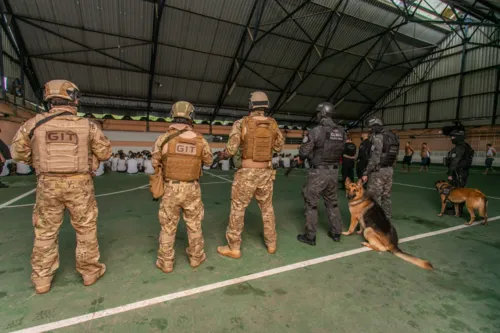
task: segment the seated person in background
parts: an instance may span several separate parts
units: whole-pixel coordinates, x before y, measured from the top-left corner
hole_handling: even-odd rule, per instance
[[[137,163],[139,172],[143,172],[144,170],[144,159],[140,153],[138,153],[136,159]]]
[[[287,154],[284,158],[283,156],[282,162],[283,160],[283,167],[286,168],[290,168],[290,158]]]
[[[13,163],[15,166],[15,162],[11,159],[7,159],[3,164],[3,168],[0,171],[0,177],[3,177],[11,175],[11,171]]]
[[[104,162],[101,161],[99,165],[98,169],[93,172],[94,176],[100,176],[104,174],[105,172]]]
[[[134,156],[134,154],[127,162],[127,173],[130,174],[137,174],[138,172],[138,163]]]
[[[116,154],[112,157],[111,162],[111,171],[117,172],[115,171],[117,171],[119,156],[119,154]]]
[[[148,155],[146,159],[144,161],[144,172],[149,175],[151,175],[155,173],[153,166],[152,167],[151,155]]]
[[[17,175],[29,175],[33,173],[32,167],[28,165],[23,163],[17,163],[17,169],[16,171]]]
[[[279,158],[277,153],[274,153],[272,159],[272,163],[273,169],[277,169],[279,166]]]
[[[124,155],[120,155],[120,156],[117,163],[117,171],[120,172],[126,172],[127,170],[127,162]]]

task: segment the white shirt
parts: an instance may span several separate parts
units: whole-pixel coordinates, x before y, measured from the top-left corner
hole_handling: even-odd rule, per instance
[[[121,171],[122,172],[127,170],[127,163],[125,159],[118,159],[117,166],[117,171]]]
[[[274,165],[278,165],[279,163],[279,157],[273,157],[272,160],[272,164]]]
[[[22,175],[28,174],[32,171],[30,166],[26,164],[22,163],[17,163],[17,166],[16,173]]]
[[[229,171],[229,164],[230,166],[229,160],[222,160],[221,162],[220,160],[221,167],[222,165],[222,170],[227,171]]]
[[[127,161],[127,173],[132,174],[138,173],[138,164],[136,159],[135,159],[132,158]]]
[[[95,176],[100,176],[104,174],[104,163],[102,162],[100,162],[98,169],[94,172],[95,174]]]
[[[111,170],[113,171],[117,171],[118,162],[119,158],[117,157],[113,157],[111,160]]]
[[[288,157],[284,157],[286,158],[283,158],[283,164],[284,168],[289,168],[290,166],[290,159]]]
[[[154,169],[152,165],[152,161],[150,160],[144,160],[144,165],[145,171],[143,171],[147,174],[153,174],[155,173]]]
[[[142,158],[136,158],[136,160],[139,166],[140,165],[144,165],[144,159]]]
[[[493,158],[494,156],[495,149],[492,147],[490,148],[489,148],[486,154],[487,157],[489,158]]]
[[[8,159],[7,161],[6,159],[4,166],[3,164],[3,168],[0,173],[0,176],[8,176],[10,173],[8,166],[13,163],[13,161],[12,159]]]

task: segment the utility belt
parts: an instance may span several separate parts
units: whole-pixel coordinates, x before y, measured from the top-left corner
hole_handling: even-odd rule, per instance
[[[64,173],[42,173],[38,176],[45,177],[49,177],[68,178],[76,178],[74,179],[81,178],[87,178],[91,176],[91,173],[89,172],[85,172],[87,173],[70,173],[72,174]]]
[[[246,159],[242,160],[242,168],[250,168],[265,169],[272,168],[270,161],[266,162],[257,162],[250,159]]]
[[[334,170],[339,168],[338,164],[333,164],[335,165],[311,165],[310,168],[313,169],[327,169]]]
[[[167,180],[169,179],[165,180],[165,183],[168,184],[179,184],[184,183],[193,184],[198,183],[198,180],[185,181],[173,180]]]

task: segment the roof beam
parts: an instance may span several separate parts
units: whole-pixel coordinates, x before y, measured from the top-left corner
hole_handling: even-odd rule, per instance
[[[15,50],[22,68],[29,81],[34,93],[40,104],[43,100],[42,86],[34,70],[23,38],[17,23],[17,21],[13,14],[12,8],[8,0],[3,0],[3,6],[6,13],[12,16],[11,22],[9,27],[5,19],[5,15],[1,15],[0,20],[1,25],[12,46]],[[25,87],[22,89],[26,90]]]
[[[220,108],[224,102],[228,95],[229,87],[234,83],[253,49],[259,42],[274,30],[290,18],[297,12],[311,2],[311,0],[303,0],[301,4],[298,6],[291,12],[287,15],[256,39],[254,34],[254,39],[250,45],[244,57],[234,75],[233,76],[234,66],[234,59],[229,72],[226,79],[227,83],[222,89],[215,109],[214,108],[213,118],[214,120]],[[261,5],[261,10],[257,16],[257,22],[254,28],[255,34],[259,30],[260,18],[264,9],[264,5]],[[235,54],[235,58],[238,53],[242,50],[245,42],[246,32],[245,30],[240,41],[240,46]],[[253,9],[246,28],[248,28],[250,22],[254,11]],[[256,0],[254,4],[254,9],[258,1],[263,1],[264,4],[266,0]]]
[[[344,0],[341,0],[337,5],[333,11],[329,14],[328,18],[323,25],[315,38],[311,43],[292,75],[287,82],[284,88],[278,97],[273,106],[269,111],[269,115],[272,116],[278,109],[282,107],[293,93],[291,93],[282,103],[281,101],[284,97],[287,91],[293,83],[296,77],[298,72],[308,57],[310,57],[315,45],[319,39],[331,22],[333,17]],[[340,25],[341,17],[339,17],[336,22],[335,27],[333,31],[332,36],[336,33],[337,29]],[[299,84],[304,81],[307,77],[303,79],[300,76],[299,79],[300,79]],[[344,4],[347,5],[347,2]]]
[[[149,73],[150,77],[149,81],[147,103],[147,110],[146,131],[149,132],[149,114],[151,110],[151,106],[152,96],[154,81],[155,71],[157,56],[158,44],[159,36],[159,32],[161,21],[163,14],[166,0],[158,0],[155,6],[155,10],[153,12],[153,24],[152,39],[153,47],[151,51],[150,66]]]

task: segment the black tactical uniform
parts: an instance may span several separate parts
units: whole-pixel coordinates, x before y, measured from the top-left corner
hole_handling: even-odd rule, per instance
[[[474,155],[474,152],[469,144],[465,140],[465,131],[455,131],[451,133],[452,139],[452,143],[455,145],[450,152],[449,151],[447,157],[448,177],[452,176],[451,185],[454,187],[464,187],[466,186],[469,173],[469,169],[472,164],[472,160]],[[449,205],[445,212],[448,215],[455,215],[453,205]],[[462,214],[464,204],[459,204],[459,213]]]
[[[354,181],[354,173],[355,159],[350,159],[345,157],[348,156],[355,157],[356,153],[356,146],[354,143],[350,142],[346,142],[344,146],[343,156],[342,161],[342,182],[344,185],[347,177],[352,181]]]
[[[366,168],[368,164],[371,148],[370,141],[371,140],[367,139],[361,142],[358,150],[358,155],[356,161],[356,171],[357,177],[358,179],[362,177],[363,173]]]
[[[337,201],[338,166],[340,158],[343,152],[346,135],[344,128],[335,124],[331,118],[333,114],[334,106],[330,103],[325,102],[319,105],[317,109],[320,120],[320,124],[309,132],[304,139],[299,151],[299,157],[303,162],[307,157],[311,166],[308,172],[307,181],[303,189],[303,195],[305,203],[305,216],[306,220],[305,233],[297,236],[299,241],[312,245],[316,245],[316,231],[318,219],[317,205],[321,195],[323,197],[328,216],[329,229],[328,234],[334,241],[340,241],[340,236],[342,229],[342,223]]]

